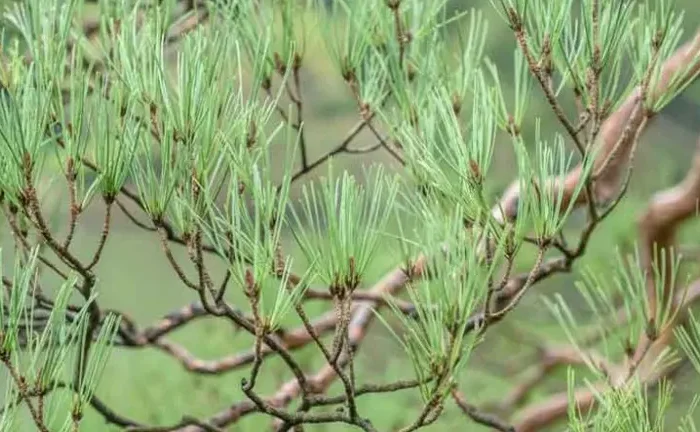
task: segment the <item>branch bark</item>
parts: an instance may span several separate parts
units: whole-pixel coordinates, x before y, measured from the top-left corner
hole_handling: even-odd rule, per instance
[[[565,417],[569,409],[567,392],[565,391],[553,395],[539,403],[532,405],[520,413],[515,428],[517,432],[535,432]],[[606,383],[599,382],[593,385],[593,389],[587,388],[582,388],[576,391],[574,398],[577,410],[585,412],[593,407],[595,403],[595,395],[593,390],[602,391],[610,386]],[[638,373],[641,381],[645,384],[650,385],[655,383],[675,370],[675,366],[664,369],[640,368]],[[688,288],[685,299],[681,306],[686,308],[700,299],[700,279],[693,282]],[[668,345],[670,337],[660,337],[650,351],[655,353],[659,352]],[[615,376],[611,378],[612,382],[616,380]],[[681,298],[680,294],[677,299]]]
[[[664,264],[670,263],[671,254],[675,241],[675,234],[682,222],[695,215],[700,197],[700,139],[691,166],[684,180],[679,184],[656,195],[651,201],[639,224],[643,262],[647,272],[660,261],[658,257],[665,256]],[[631,362],[640,364],[636,371],[645,383],[653,383],[664,375],[664,371],[660,372],[654,368],[655,362],[664,349],[673,341],[672,324],[653,341],[649,340],[644,334],[638,344]],[[521,419],[516,428],[518,432],[535,431],[556,421],[566,415],[568,406],[565,392],[555,395],[521,413]],[[674,302],[680,313],[673,324],[678,325],[683,322],[685,309],[700,297],[700,280],[696,280],[687,288],[676,293]],[[595,403],[593,392],[588,389],[577,390],[575,399],[578,408],[585,411]],[[656,306],[654,279],[649,279],[647,283],[652,312]],[[670,281],[666,279],[666,291],[670,291]],[[621,378],[618,373],[616,378],[612,378],[613,382]],[[605,385],[600,383],[601,389]]]
[[[378,296],[383,294],[392,295],[399,291],[409,281],[409,277],[420,277],[424,271],[426,261],[424,257],[420,257],[413,264],[412,270],[408,271],[402,268],[395,269],[374,286],[369,292]],[[378,302],[369,300],[356,303],[348,329],[351,350],[355,351],[366,335],[368,328],[374,317],[374,308],[378,306]],[[211,417],[207,422],[218,427],[224,427],[237,421],[240,417],[257,411],[257,407],[251,401],[246,401],[232,405]],[[287,406],[297,397],[301,394],[301,386],[297,379],[292,379],[281,386],[275,394],[267,398],[266,402],[277,408],[282,408]],[[316,392],[324,393],[338,376],[331,365],[326,364],[315,374],[311,376],[307,380]],[[188,426],[184,428],[177,429],[177,432],[204,432],[202,428],[195,426]],[[339,359],[338,363],[341,367],[346,365],[350,357],[345,352]]]
[[[615,194],[621,182],[630,155],[633,150],[636,133],[624,133],[628,127],[634,132],[642,125],[645,113],[641,105],[641,90],[638,86],[628,97],[602,124],[597,142],[597,151],[593,169],[594,173],[604,165],[604,170],[598,175],[593,187],[594,199],[599,202],[609,201]],[[700,62],[693,63],[700,53],[700,28],[692,40],[683,45],[670,57],[664,63],[657,86],[650,91],[651,97],[657,97],[666,91],[671,80],[682,71],[685,75],[682,80],[689,82],[695,80],[700,69]],[[493,216],[501,220],[514,220],[517,216],[519,193],[519,184],[516,180],[505,191],[499,205],[492,209]],[[579,183],[583,166],[579,164],[561,181],[552,178],[552,189],[557,192],[563,187],[563,203],[561,208],[565,210],[572,198],[574,190]],[[585,194],[579,194],[575,203],[576,208],[586,204]],[[606,160],[612,155],[612,159],[606,165]]]

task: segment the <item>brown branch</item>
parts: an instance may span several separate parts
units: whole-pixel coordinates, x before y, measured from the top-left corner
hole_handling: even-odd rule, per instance
[[[205,374],[219,374],[239,369],[252,363],[256,354],[251,350],[226,356],[216,360],[201,360],[194,356],[185,348],[180,345],[160,338],[165,334],[185,324],[194,318],[210,315],[199,303],[184,307],[181,314],[177,313],[163,319],[160,323],[150,327],[134,336],[130,336],[126,346],[138,347],[152,345],[177,359],[188,371]],[[301,326],[292,330],[279,332],[278,337],[280,345],[290,352],[300,349],[314,341],[304,327]],[[328,316],[323,316],[311,323],[317,333],[324,334],[334,330],[336,322],[334,314],[329,312]],[[276,354],[275,350],[264,344],[261,348],[260,354],[262,358]],[[194,314],[188,318],[189,313]]]
[[[358,387],[354,391],[354,395],[357,397],[365,394],[382,393],[388,393],[406,389],[411,389],[417,387],[423,383],[417,380],[403,380],[385,384],[368,384]],[[344,394],[336,396],[311,396],[310,401],[313,406],[320,406],[338,404],[346,402],[347,396]]]
[[[522,287],[526,285],[526,281],[531,277],[532,283],[538,281],[555,272],[567,270],[569,265],[566,260],[560,259],[556,259],[547,262],[537,271],[530,275],[522,275],[511,279],[507,285],[510,289],[506,290],[512,293],[519,292]],[[274,402],[285,404],[289,403],[293,397],[298,393],[293,382],[286,385],[270,400]],[[311,381],[318,384],[322,388],[327,387],[334,378],[334,374],[326,368],[318,373]],[[225,422],[227,425],[231,419],[232,414],[234,417],[241,412],[249,412],[245,409],[246,405],[237,405],[220,414],[215,420]],[[334,325],[333,315],[322,318],[320,321],[330,330]],[[304,344],[308,343],[310,339],[307,335],[299,335],[299,340],[304,341]],[[562,356],[562,362],[566,359],[571,360],[571,356]],[[585,397],[581,396],[582,404],[587,400]]]
[[[294,182],[298,180],[327,161],[334,156],[347,151],[348,147],[353,141],[368,124],[369,120],[360,120],[351,128],[341,142],[328,152],[315,161],[309,163],[306,169],[303,169],[292,175],[290,182]],[[370,119],[374,117],[374,113],[371,113]]]
[[[507,412],[515,408],[522,403],[529,393],[547,377],[561,366],[572,365],[585,365],[587,360],[593,364],[601,365],[601,368],[607,371],[613,371],[615,368],[611,365],[601,356],[596,353],[590,352],[583,353],[572,346],[554,346],[552,347],[542,347],[540,351],[538,363],[530,370],[526,372],[526,378],[515,386],[498,404],[494,404],[494,408],[500,412]]]
[[[191,1],[182,2],[188,6],[180,16],[180,18],[187,17],[179,22],[170,29],[166,39],[166,44],[170,45],[178,41],[208,21],[210,17],[210,12],[203,3]],[[187,14],[196,10],[196,13],[187,16]]]
[[[671,254],[675,241],[675,233],[683,221],[696,214],[700,192],[700,140],[697,149],[690,169],[684,180],[679,185],[658,194],[652,199],[647,210],[641,218],[639,223],[641,242],[642,264],[647,275],[650,309],[649,313],[652,317],[659,301],[656,297],[656,288],[651,274],[653,267],[662,261],[669,267],[671,263]],[[648,380],[659,375],[653,368],[658,357],[672,341],[672,329],[680,322],[681,316],[677,316],[673,322],[656,324],[665,326],[661,334],[653,340],[643,333],[625,372],[619,370],[612,376],[613,382],[622,383],[627,381],[631,372]],[[523,419],[517,428],[518,432],[535,430],[557,420],[566,414],[567,407],[566,394],[558,394],[522,413]],[[674,302],[679,311],[683,310],[700,296],[700,282],[696,281],[685,291],[676,294]],[[590,408],[595,401],[592,392],[582,388],[576,394],[576,403],[583,410]],[[666,296],[671,288],[670,280],[663,281]],[[665,269],[668,276],[670,269]]]
[[[666,262],[669,262],[669,255],[675,244],[675,234],[680,224],[689,218],[698,215],[700,195],[700,140],[698,140],[691,167],[683,181],[674,187],[656,194],[651,200],[646,211],[640,219],[639,224],[642,258],[643,262],[647,267],[651,267],[656,250],[665,254]]]
[[[65,176],[68,184],[69,196],[69,231],[63,244],[64,248],[68,249],[72,241],[77,224],[78,217],[82,209],[77,201],[76,178],[76,174],[74,166],[74,162],[72,158],[68,158]]]
[[[188,426],[197,426],[208,432],[208,431],[213,430],[217,431],[222,429],[209,423],[186,417],[181,421],[175,425],[167,426],[138,426],[128,427],[126,430],[134,432],[168,432],[181,429]],[[369,384],[358,387],[355,392],[356,396],[375,393],[380,393],[393,392],[416,387],[422,383],[413,379],[406,381],[401,381],[385,384]],[[227,413],[234,418],[237,419],[243,416],[260,411],[260,407],[250,401],[245,401],[230,407]],[[346,395],[330,396],[332,397],[316,396],[312,396],[308,399],[313,406],[324,406],[338,404],[342,403],[346,401]],[[269,402],[270,401],[258,401],[262,403]]]
[[[351,345],[349,349],[355,350],[366,336],[367,330],[374,317],[373,309],[377,307],[377,303],[370,301],[359,303],[352,315],[348,328],[349,340]],[[413,267],[408,274],[402,269],[398,269],[391,273],[369,291],[376,294],[393,294],[400,289],[408,282],[410,278],[415,278],[420,276],[424,270],[425,260],[420,258],[414,263]],[[315,383],[317,389],[321,389],[326,390],[336,377],[334,370],[330,365],[326,365],[310,380]],[[346,363],[349,356],[346,353],[339,358],[340,365]],[[292,393],[296,394],[298,390],[292,390]]]
[[[396,305],[401,310],[407,313],[414,310],[414,306],[408,302],[395,298],[388,297],[384,294],[380,294],[378,295],[372,292],[362,291],[355,290],[350,295],[353,300],[369,300],[385,306],[391,303]],[[330,292],[324,291],[320,291],[312,289],[308,289],[303,296],[307,299],[315,299],[332,300],[333,296]]]
[[[368,120],[367,126],[373,134],[378,140],[380,146],[386,150],[395,160],[403,166],[407,165],[406,164],[405,158],[395,149],[392,146],[381,134],[370,120]],[[359,152],[358,150],[354,150],[355,154]]]
[[[515,432],[515,428],[493,415],[482,412],[468,402],[462,393],[455,389],[453,389],[451,394],[456,403],[464,413],[468,416],[475,422],[482,425],[490,427],[502,432]]]
[[[366,336],[367,329],[374,316],[373,309],[378,306],[374,301],[358,302],[353,306],[352,317],[348,330],[350,343],[350,349],[355,350]],[[395,269],[373,287],[370,292],[378,295],[383,293],[392,295],[404,286],[410,278],[418,277],[424,272],[425,258],[419,258],[408,273],[402,268]],[[257,408],[254,403],[247,401],[233,405],[211,417],[208,422],[218,427],[224,427],[237,421],[240,417],[255,412]],[[273,395],[265,400],[270,405],[276,407],[285,407],[301,394],[301,387],[298,381],[294,379],[287,382]],[[324,365],[316,374],[308,377],[308,381],[317,393],[324,393],[338,376],[331,365]],[[202,429],[195,426],[190,426],[178,429],[178,432],[202,432]],[[343,367],[350,358],[346,353],[340,356],[338,363]],[[307,332],[305,338],[309,337]],[[333,316],[333,312],[328,312]]]
[[[2,208],[9,226],[10,226],[16,245],[16,249],[22,249],[26,252],[29,252],[32,248],[27,239],[27,232],[20,227],[17,215],[18,214],[14,208],[8,209],[7,210],[4,205]],[[59,269],[57,265],[48,260],[43,254],[38,254],[38,260],[58,275],[62,279],[67,280],[68,276],[66,273]]]
[[[674,288],[672,279],[675,239],[675,234],[683,222],[689,218],[698,215],[698,203],[700,199],[700,139],[696,147],[696,151],[690,168],[685,178],[681,183],[654,196],[644,214],[640,219],[639,226],[641,245],[642,264],[647,278],[647,294],[649,302],[649,316],[654,317],[660,304],[664,305]],[[660,341],[651,340],[646,333],[642,333],[636,350],[630,361],[635,369],[642,361],[653,362],[654,356],[648,353],[651,347]],[[654,323],[657,328],[664,324],[666,329],[661,329],[662,335],[657,339],[667,339],[671,337],[669,327],[674,323]],[[654,270],[664,275],[666,279],[662,281],[663,287],[657,287],[654,275]],[[656,294],[660,291],[663,298],[659,299]],[[673,304],[673,313],[679,305]],[[680,299],[675,298],[676,304]]]
[[[560,419],[566,415],[569,409],[567,392],[564,391],[551,396],[543,401],[529,407],[520,413],[516,428],[516,432],[536,432]],[[648,385],[653,384],[675,370],[677,365],[660,370],[649,367],[639,370],[637,374],[641,382]],[[687,292],[679,293],[676,297],[680,307],[685,309],[700,299],[700,280],[696,280],[688,288]],[[591,409],[595,403],[595,393],[590,389],[586,388],[575,391],[575,401],[577,410],[584,412]],[[650,358],[656,357],[671,341],[672,334],[670,330],[655,341],[650,352]],[[608,383],[599,382],[593,385],[593,389],[600,391],[611,388]],[[620,375],[610,377],[610,382],[620,381]],[[681,323],[684,316],[679,316],[677,325]],[[652,360],[649,365],[653,364]]]
[[[334,357],[325,346],[311,324],[301,304],[297,304],[295,308],[305,328],[316,344],[322,353],[327,362],[334,370],[341,380],[344,387],[345,395],[350,417],[354,419],[357,418],[357,410],[355,401],[354,386],[354,378],[351,373],[350,376],[346,375],[337,361],[338,357]],[[309,407],[303,406],[299,409],[304,411]],[[287,289],[292,289],[289,284]]]
[[[295,52],[292,66],[294,87],[296,94],[287,86],[288,93],[290,98],[296,107],[296,123],[294,127],[299,133],[299,139],[300,151],[302,170],[308,170],[308,151],[306,143],[306,128],[303,118],[303,100],[301,88],[300,69],[302,60],[299,54]]]
[[[191,281],[186,274],[172,253],[172,252],[168,243],[168,232],[162,225],[158,224],[158,232],[160,235],[161,243],[161,247],[169,263],[172,268],[176,273],[181,281],[189,288],[195,291],[198,291],[198,285]]]
[[[86,267],[89,271],[95,266],[96,266],[100,259],[108,238],[110,231],[111,220],[112,214],[112,203],[111,199],[105,199],[105,212],[102,230],[98,244],[96,252],[95,252],[91,261]]]
[[[521,413],[520,420],[516,423],[515,430],[518,432],[536,432],[558,420],[564,416],[569,408],[569,396],[567,392],[561,392],[548,398],[544,402],[533,405]],[[573,397],[577,412],[585,413],[591,409],[595,401],[595,393],[590,389],[581,389],[573,393]],[[600,391],[607,387],[603,384],[598,384],[594,388]]]
[[[208,316],[209,314],[203,306],[198,302],[194,302],[166,315],[155,323],[141,330],[137,330],[133,321],[122,313],[118,313],[122,317],[121,322],[121,326],[119,334],[127,340],[127,346],[143,346],[154,342],[169,333],[199,318]]]
[[[125,346],[137,348],[152,345],[177,359],[188,371],[206,374],[219,374],[237,369],[252,363],[254,359],[254,354],[253,350],[232,355],[216,360],[208,361],[199,359],[194,356],[185,348],[175,343],[162,339],[167,334],[181,327],[198,318],[210,316],[209,312],[197,301],[167,315],[154,324],[141,330],[137,329],[133,321],[120,312],[116,312],[122,316],[122,324],[118,333],[125,341]],[[302,348],[312,341],[311,337],[303,326],[287,331],[278,331],[277,339],[279,344],[289,351],[293,351]],[[328,317],[322,317],[313,322],[314,329],[320,333],[326,333],[333,330],[335,326],[334,316],[331,311]],[[261,356],[265,357],[276,352],[268,346],[264,344],[261,348]]]
[[[642,110],[636,109],[639,104],[639,95],[632,95],[620,110],[606,120],[601,129],[601,148],[611,150],[616,147],[620,150],[621,156],[625,156],[625,151],[631,152],[631,146],[626,146],[627,139],[620,141],[625,136],[624,131],[628,126],[621,120],[631,116],[630,125],[641,124]],[[353,305],[352,314],[353,318],[349,327],[351,348],[356,349],[366,335],[367,329],[373,317],[372,309],[380,304],[375,299]],[[602,199],[608,196],[606,191],[612,191],[621,175],[623,164],[616,159],[609,164],[596,183],[596,197]],[[272,398],[266,400],[273,407],[286,407],[300,392],[299,381],[291,381],[283,386]],[[515,278],[513,285],[526,286],[535,282],[557,270],[567,268],[566,261],[554,260],[543,265],[541,270],[532,273],[527,279]],[[231,423],[236,416],[257,409],[255,404],[247,403],[236,405],[212,418],[208,423],[224,426]],[[409,277],[401,271],[395,271],[373,288],[372,293],[392,293],[400,289]],[[328,364],[309,380],[320,391],[325,391],[338,375]],[[571,198],[570,192],[578,181],[575,168],[563,183],[566,190],[565,197]],[[335,318],[325,316],[316,323],[323,329],[332,329],[336,323]],[[506,194],[503,199],[503,206],[509,218],[508,209],[517,209],[517,205],[508,205],[509,199],[515,199],[517,204],[517,195]],[[306,330],[298,336],[304,345],[312,339]],[[678,64],[688,59],[682,56],[678,60],[675,55],[666,65],[672,70],[674,58]],[[340,358],[340,363],[345,364],[350,358],[351,352]],[[697,48],[700,44],[698,37],[690,47]],[[422,263],[417,268],[416,274],[421,273]],[[517,299],[517,291],[511,291],[515,293],[513,297]],[[170,238],[170,232],[166,232],[166,237]],[[202,430],[185,428],[184,430]],[[576,202],[578,206],[584,202]],[[680,69],[677,64],[675,70]],[[639,118],[639,123],[634,122]],[[631,142],[634,138],[628,138]],[[628,159],[623,157],[623,161]]]
[[[226,356],[216,360],[201,360],[194,356],[185,348],[175,343],[158,338],[184,324],[191,319],[208,314],[199,303],[193,303],[174,313],[169,315],[142,332],[131,336],[127,344],[129,346],[141,346],[152,344],[161,350],[177,359],[188,371],[206,374],[218,374],[235,370],[253,363],[255,352],[251,350]],[[288,351],[294,351],[302,348],[313,342],[313,338],[303,325],[290,330],[280,330],[277,335],[280,345],[284,346]],[[356,300],[351,308],[352,315],[366,303],[362,301],[370,301],[378,306],[385,306],[388,298],[384,292],[370,291],[355,291],[352,295]],[[330,311],[310,322],[317,335],[325,334],[334,330],[337,323],[337,317],[334,311]],[[391,298],[403,312],[410,313],[413,309],[411,304]],[[260,354],[262,358],[276,354],[268,345],[262,345]],[[312,290],[308,292],[309,298],[327,298],[326,293]],[[397,269],[393,274],[396,275],[403,270]],[[148,336],[148,332],[153,332],[153,336]]]
[[[598,223],[609,214],[624,193],[630,178],[633,156],[638,140],[652,113],[643,109],[641,95],[645,90],[639,86],[619,108],[604,121],[600,129],[598,150],[593,166],[594,173],[601,164],[607,164],[605,170],[597,173],[594,189],[594,199],[599,202],[614,200],[612,204],[600,217],[591,219],[583,231],[578,247],[558,258],[545,262],[535,281],[556,273],[570,271],[574,261],[583,254],[591,234]],[[695,61],[700,53],[700,30],[693,39],[677,50],[662,66],[660,78],[656,87],[649,91],[652,96],[657,97],[665,91],[674,75],[682,71],[686,74],[681,76],[679,82],[688,82],[697,78],[697,73],[700,69],[700,62]],[[497,220],[512,220],[517,218],[519,195],[519,182],[514,182],[504,193],[499,203],[492,209],[492,213]],[[583,167],[579,164],[561,180],[554,178],[549,179],[548,190],[558,193],[563,187],[561,209],[568,207],[581,176]],[[523,289],[522,280],[510,280],[496,300],[502,306],[518,295],[519,291]],[[577,208],[586,203],[585,197],[579,194],[573,204]],[[615,159],[607,159],[611,152],[615,152]],[[480,323],[476,316],[471,323],[475,325]],[[622,191],[617,190],[622,179]]]
[[[120,415],[107,406],[99,397],[93,395],[89,402],[92,408],[100,414],[107,423],[126,428],[139,426],[139,423]],[[75,393],[79,391],[74,384],[59,381],[49,383],[44,389],[38,390],[27,391],[24,395],[20,395],[15,401],[10,402],[6,408],[12,408],[26,398],[37,398],[41,401],[42,398],[59,389],[66,389]],[[4,414],[4,410],[0,410],[0,415]]]
[[[0,360],[5,366],[10,376],[14,382],[18,390],[19,397],[25,401],[34,423],[37,428],[40,432],[49,432],[49,430],[36,407],[31,402],[31,392],[28,386],[26,379],[21,375],[19,371],[11,361],[9,353],[3,352],[0,355]]]
[[[641,88],[637,87],[615,112],[606,118],[601,126],[598,140],[596,157],[593,166],[593,172],[597,171],[605,162],[616,147],[615,158],[609,161],[604,171],[597,174],[593,190],[596,202],[607,202],[615,195],[634,144],[635,133],[625,133],[625,129],[637,130],[647,113],[641,107]],[[657,97],[665,91],[676,74],[684,70],[685,74],[681,82],[695,80],[700,69],[700,62],[693,63],[700,53],[700,31],[698,31],[692,40],[680,47],[663,65],[657,86],[651,91],[651,95]],[[498,205],[494,207],[493,213],[497,218],[511,220],[517,217],[519,193],[519,182],[516,181],[507,188]],[[552,180],[552,187],[557,193],[559,188],[563,188],[562,209],[567,208],[582,174],[582,165],[577,165],[562,181]],[[574,205],[578,207],[586,203],[585,194],[579,194]],[[501,207],[505,214],[501,215]]]

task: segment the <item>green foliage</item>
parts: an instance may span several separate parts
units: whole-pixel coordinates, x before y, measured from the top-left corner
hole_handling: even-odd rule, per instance
[[[97,383],[109,372],[110,354],[117,346],[155,347],[199,373],[218,374],[251,363],[235,397],[246,399],[203,423],[184,419],[170,430],[200,423],[213,431],[237,421],[238,413],[265,412],[286,429],[305,424],[344,424],[370,431],[377,429],[359,401],[418,387],[417,412],[401,430],[412,431],[438,422],[451,395],[474,423],[511,431],[507,423],[461,400],[457,392],[473,364],[473,354],[497,332],[496,325],[517,309],[535,284],[557,273],[569,272],[586,252],[591,238],[626,195],[639,139],[648,121],[686,89],[697,76],[699,55],[691,55],[668,77],[664,68],[682,43],[683,16],[667,2],[506,0],[490,1],[517,46],[507,71],[486,53],[491,28],[483,10],[470,10],[448,15],[447,0],[337,0],[329,10],[314,1],[209,0],[191,7],[173,0],[160,2],[99,1],[99,25],[92,39],[75,27],[84,1],[30,0],[10,7],[5,17],[18,36],[0,75],[7,92],[0,102],[0,203],[14,240],[15,265],[3,280],[1,358],[10,379],[0,430],[12,430],[20,401],[30,408],[30,421],[41,430],[76,430],[90,405],[111,424],[138,426],[95,404]],[[546,303],[579,357],[598,381],[589,388],[599,408],[586,417],[577,411],[575,374],[569,371],[568,430],[662,430],[673,389],[662,379],[653,409],[649,389],[655,372],[666,372],[679,351],[663,344],[674,330],[684,353],[697,368],[700,325],[691,317],[688,332],[675,329],[685,314],[685,296],[678,296],[680,262],[663,252],[646,259],[621,256],[604,275],[584,271],[576,292],[587,306],[586,319],[602,328],[601,339],[615,371],[595,361],[578,333],[582,326],[563,294]],[[142,332],[127,314],[102,305],[101,262],[117,209],[144,231],[159,235],[161,254],[194,303]],[[330,137],[311,138],[301,77],[315,56],[311,37],[322,38],[334,77],[344,84],[362,121],[318,160],[311,162],[311,146]],[[165,337],[176,328],[202,317],[232,324],[246,334],[250,352],[211,367]],[[414,376],[380,385],[356,366],[356,354],[376,316],[400,348],[401,362]],[[377,162],[358,177],[334,160],[340,153],[367,153],[384,150],[405,171],[403,177]],[[76,227],[96,204],[105,209],[93,255],[77,253]],[[67,234],[53,226],[45,208],[47,186],[59,181],[67,185]],[[311,298],[333,301],[333,324],[315,322],[305,308]],[[266,397],[262,393],[271,363],[293,379]],[[398,268],[369,291],[374,267],[384,253]],[[605,323],[621,309],[627,321],[614,327],[624,347],[611,349]],[[332,158],[328,175],[296,190],[295,183]],[[503,154],[511,155],[513,187],[501,198]],[[349,146],[362,130],[370,131],[378,143],[361,149]],[[580,206],[586,225],[573,228],[579,239],[569,247],[570,224]],[[564,131],[542,126],[541,107],[548,109]],[[638,94],[641,103],[620,121],[617,110]],[[316,353],[323,369],[315,376],[301,360]],[[290,352],[304,343],[314,350],[310,355]],[[188,34],[178,27],[207,18]],[[336,377],[341,396],[327,396]],[[296,333],[286,327],[294,319],[303,325]],[[298,411],[287,407],[296,397],[302,401]],[[693,431],[690,413],[682,426]],[[323,333],[335,331],[329,345]]]
[[[0,423],[2,430],[14,430],[17,410],[20,403],[33,395],[41,397],[40,405],[33,401],[28,402],[32,416],[43,415],[54,431],[71,431],[90,403],[96,387],[101,379],[112,349],[111,344],[119,326],[120,318],[113,314],[107,314],[95,336],[89,358],[85,358],[86,333],[90,327],[88,309],[97,296],[91,296],[79,310],[69,311],[69,298],[78,281],[74,274],[61,285],[42,327],[34,328],[35,324],[41,317],[39,308],[30,299],[29,290],[34,289],[39,261],[39,248],[34,248],[24,260],[16,259],[9,298],[0,295],[0,307],[5,313],[1,319],[0,343],[0,356],[8,381]],[[68,378],[79,370],[87,371],[75,387],[67,383]],[[69,312],[72,317],[71,323],[64,319]]]

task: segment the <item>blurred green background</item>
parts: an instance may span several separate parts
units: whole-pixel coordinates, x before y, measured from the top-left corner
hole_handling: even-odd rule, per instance
[[[146,424],[163,425],[178,422],[183,414],[205,418],[246,397],[240,390],[240,380],[248,374],[247,368],[213,376],[189,373],[176,360],[154,349],[115,349],[97,394],[117,412]],[[694,85],[652,122],[642,139],[631,190],[619,208],[596,232],[586,257],[577,264],[576,270],[588,265],[601,272],[609,272],[617,249],[632,250],[638,232],[635,223],[652,194],[680,181],[688,168],[700,131],[700,85]],[[196,299],[171,270],[155,236],[131,224],[121,212],[116,212],[111,235],[97,271],[101,306],[127,312],[139,325],[146,325]],[[577,297],[573,284],[578,275],[556,276],[537,285],[512,315],[488,333],[485,343],[478,347],[463,374],[460,387],[472,403],[480,404],[499,401],[534,361],[530,340],[546,337],[561,338],[558,328],[541,301],[541,296],[559,292],[575,303]],[[308,51],[302,72],[307,140],[313,160],[337,144],[359,117],[351,95],[328,58],[318,34],[307,41]],[[401,349],[376,319],[356,358],[358,382],[385,382],[412,377],[412,369]],[[252,339],[222,320],[202,319],[168,336],[202,359],[213,360],[251,349]],[[390,395],[359,397],[359,410],[381,431],[393,430],[414,419],[422,405],[418,391],[409,390]],[[486,54],[499,65],[502,83],[512,83],[513,35],[506,25],[494,14],[488,1],[451,1],[454,8],[480,7],[490,21]],[[74,248],[82,256],[91,256],[102,228],[103,209],[95,204],[81,217]],[[676,398],[670,418],[679,418],[700,383],[690,367],[684,367],[678,374]],[[264,365],[257,393],[269,395],[292,376],[276,358],[269,358]],[[426,430],[437,431],[451,429],[476,431],[487,430],[472,424],[449,399],[442,418]],[[383,242],[363,287],[368,288],[396,264],[397,253],[392,242]],[[498,143],[491,177],[504,188],[512,179],[510,144],[504,139]],[[45,199],[45,210],[53,212],[53,223],[62,233],[67,222],[67,199],[59,183]],[[378,152],[363,156],[339,156],[335,164],[358,174],[363,164],[378,162],[397,167],[387,154]],[[676,0],[677,9],[685,11],[686,39],[700,26],[700,7],[696,0]],[[532,101],[528,118],[541,115],[544,132],[560,131],[541,97]],[[551,375],[532,395],[530,402],[565,387],[564,370]],[[268,430],[270,417],[254,414],[225,430],[237,431]],[[315,346],[294,353],[305,371],[313,372],[323,364]],[[90,411],[82,425],[81,431],[110,431],[119,429],[105,425],[100,416]],[[698,231],[696,222],[685,226],[680,242],[693,244]],[[307,311],[312,317],[328,310],[327,302],[307,302]],[[358,147],[374,143],[372,135],[364,131],[354,143]],[[343,431],[345,426],[323,425],[306,428],[311,431]],[[231,300],[244,307],[243,292],[231,286]],[[223,266],[211,259],[213,274],[223,274]],[[287,237],[287,252],[298,258],[299,254]],[[10,234],[3,230],[2,245],[10,248]],[[518,265],[525,270],[533,257],[524,256]],[[287,328],[299,326],[299,319],[290,315]],[[186,259],[185,250],[174,246],[177,258]],[[18,431],[32,431],[32,425],[18,425]],[[337,383],[330,390],[331,395],[341,392]],[[324,166],[305,180],[326,172]],[[689,277],[691,269],[685,268],[681,278]],[[292,193],[298,195],[298,183]]]

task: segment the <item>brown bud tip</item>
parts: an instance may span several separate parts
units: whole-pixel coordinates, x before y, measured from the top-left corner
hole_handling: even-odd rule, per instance
[[[652,341],[656,340],[658,336],[656,325],[654,317],[650,318],[647,324],[645,331],[648,338]]]
[[[481,179],[481,172],[479,166],[475,160],[471,159],[470,158],[469,163],[471,173],[477,181]]]
[[[452,102],[453,112],[457,115],[461,112],[462,104],[462,102],[458,94],[453,94],[452,98]]]
[[[412,81],[415,77],[417,72],[415,67],[411,64],[409,63],[407,66],[407,77],[409,81]]]
[[[394,10],[398,9],[400,5],[400,0],[386,0],[386,4],[389,9]]]
[[[256,284],[252,273],[250,269],[246,269],[245,278],[244,276],[245,284],[244,293],[247,297],[251,298],[255,298],[256,294]]]
[[[363,119],[367,119],[368,118],[371,111],[370,106],[367,102],[362,102],[360,106],[360,113]]]
[[[354,69],[353,69],[348,66],[347,66],[343,68],[342,75],[343,78],[346,83],[351,83],[355,81],[355,74]]]
[[[277,71],[282,74],[285,72],[286,68],[283,61],[282,61],[281,57],[277,51],[273,55],[274,64]]]

